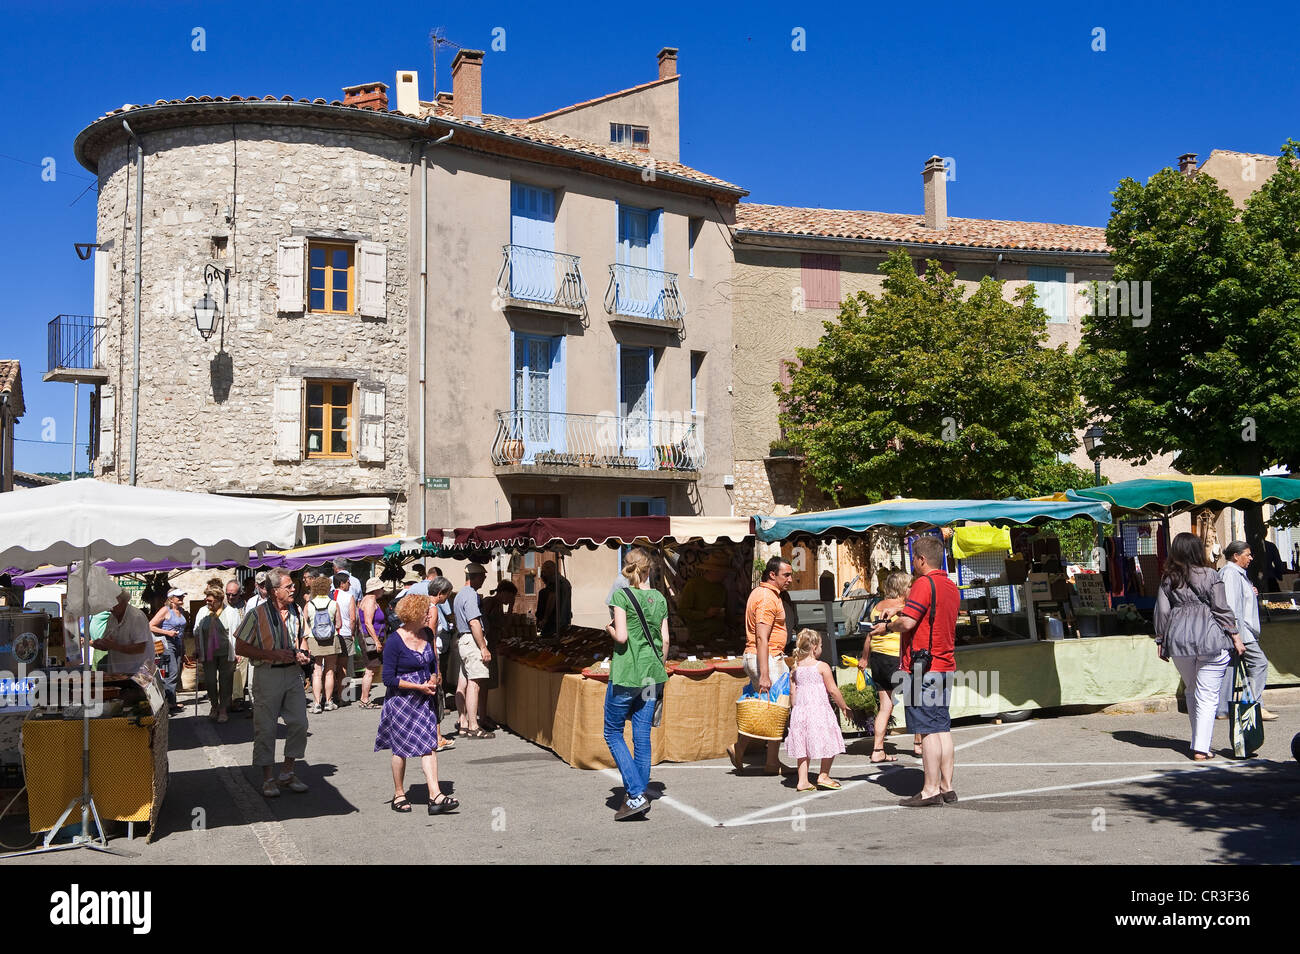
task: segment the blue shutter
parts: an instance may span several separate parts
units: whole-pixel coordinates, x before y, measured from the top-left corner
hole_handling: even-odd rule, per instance
[[[1068,323],[1067,280],[1066,268],[1061,267],[1029,266],[1027,279],[1035,285],[1038,306],[1047,313],[1050,323]]]
[[[554,195],[552,191],[517,183],[511,183],[511,244],[540,251],[516,252],[512,267],[511,296],[518,299],[549,302],[554,302],[556,295],[556,271],[553,257],[554,247]]]

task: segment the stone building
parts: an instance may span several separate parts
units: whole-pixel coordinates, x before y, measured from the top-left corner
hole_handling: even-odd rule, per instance
[[[0,360],[0,492],[15,490],[14,450],[13,446],[15,425],[25,412],[22,388],[20,363],[16,360]]]
[[[423,123],[365,108],[357,89],[342,102],[201,98],[114,110],[79,133],[75,146],[78,159],[99,177],[98,246],[95,256],[95,366],[106,372],[96,400],[94,455],[98,478],[147,486],[294,500],[301,506],[313,541],[330,539],[336,526],[353,536],[408,529],[405,503],[411,490],[405,427],[408,397],[410,189]],[[207,340],[196,327],[196,304],[215,301],[220,314]],[[135,289],[137,229],[140,246],[139,301]],[[139,310],[138,360],[134,323]]]

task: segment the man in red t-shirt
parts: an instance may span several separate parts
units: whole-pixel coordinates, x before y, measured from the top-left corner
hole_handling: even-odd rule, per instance
[[[923,536],[914,542],[912,552],[915,578],[902,611],[891,622],[878,624],[872,631],[872,637],[882,636],[889,628],[902,634],[900,673],[904,675],[907,729],[921,736],[924,783],[920,793],[900,801],[902,807],[927,807],[955,803],[958,798],[953,788],[954,755],[949,710],[952,675],[955,671],[955,628],[960,602],[959,591],[943,569],[944,547],[938,536]],[[931,658],[928,669],[913,654],[928,650]]]

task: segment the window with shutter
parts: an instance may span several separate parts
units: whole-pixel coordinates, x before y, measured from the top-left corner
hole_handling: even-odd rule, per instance
[[[308,311],[316,313],[351,315],[355,313],[355,245],[312,241],[308,250]]]
[[[385,389],[383,385],[367,385],[359,385],[360,414],[359,419],[359,459],[364,462],[381,463],[385,460]]]
[[[1029,266],[1028,271],[1028,279],[1035,286],[1037,306],[1047,313],[1049,323],[1068,323],[1068,309],[1066,293],[1067,274],[1064,267]]]
[[[280,239],[277,266],[278,276],[278,312],[283,313],[303,313],[305,306],[304,271],[304,261],[306,245],[305,239],[300,237]]]
[[[386,245],[378,242],[363,241],[358,244],[359,274],[359,299],[358,314],[363,317],[382,319],[386,318]]]
[[[115,466],[115,426],[116,422],[115,403],[115,387],[110,384],[104,384],[99,387],[99,461],[103,468],[111,468]]]
[[[294,378],[280,378],[275,383],[273,406],[275,417],[275,440],[274,461],[300,461],[302,456],[301,447],[302,435],[301,431],[302,387],[300,379]]]
[[[354,389],[352,381],[307,380],[305,384],[306,400],[305,447],[307,459],[346,458],[354,456]]]
[[[802,284],[804,295],[804,303],[807,308],[839,308],[841,299],[840,292],[840,259],[839,255],[803,254],[801,258]]]

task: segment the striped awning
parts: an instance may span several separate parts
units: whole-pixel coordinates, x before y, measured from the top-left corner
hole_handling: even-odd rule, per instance
[[[1288,477],[1208,476],[1166,474],[1148,478],[1140,478],[1099,487],[1067,491],[1067,498],[1073,500],[1099,500],[1128,511],[1153,510],[1171,513],[1202,506],[1233,506],[1263,503],[1283,503],[1300,499],[1300,480]]]

